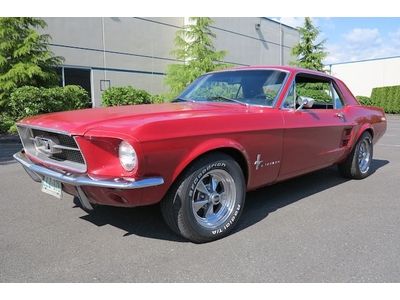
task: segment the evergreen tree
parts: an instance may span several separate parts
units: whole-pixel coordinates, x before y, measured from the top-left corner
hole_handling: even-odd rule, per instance
[[[193,23],[186,26],[181,30],[177,31],[175,41],[176,49],[172,52],[178,60],[182,60],[183,64],[172,64],[168,66],[166,79],[166,83],[170,86],[171,93],[174,97],[179,93],[189,84],[199,76],[205,73],[229,66],[220,62],[225,57],[226,53],[225,51],[217,51],[213,45],[213,39],[217,36],[211,31],[210,27],[212,20],[206,17],[193,17],[189,20]]]
[[[327,53],[324,46],[325,40],[318,43],[316,41],[320,32],[318,28],[314,26],[310,18],[306,16],[303,27],[299,27],[298,29],[300,33],[300,40],[298,44],[292,49],[292,55],[298,59],[290,64],[312,70],[324,71],[324,66],[322,62],[327,55]]]
[[[55,67],[62,63],[63,58],[54,56],[49,49],[48,43],[50,39],[50,35],[37,33],[37,30],[45,28],[46,24],[43,20],[35,18],[20,18],[2,17],[0,20],[0,107],[4,107],[11,93],[15,88],[27,85],[34,86],[42,86],[46,87],[56,85],[58,81],[58,77],[55,71]]]

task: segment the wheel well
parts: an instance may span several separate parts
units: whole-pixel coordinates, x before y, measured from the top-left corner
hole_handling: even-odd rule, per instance
[[[248,182],[248,164],[246,159],[242,153],[238,150],[233,148],[222,148],[214,150],[217,151],[222,152],[230,156],[238,163],[241,168],[246,181],[246,185]]]
[[[195,159],[188,165],[186,166],[184,170],[185,170],[191,166],[194,162],[203,157],[212,153],[218,152],[223,153],[232,157],[239,165],[242,170],[243,174],[245,178],[246,184],[248,183],[248,175],[249,177],[248,170],[248,166],[247,161],[244,155],[238,150],[234,148],[231,148],[227,147],[225,148],[221,148],[213,149],[203,153]]]
[[[371,134],[372,138],[374,137],[374,133],[372,129],[370,128],[367,129],[363,132],[369,132]]]

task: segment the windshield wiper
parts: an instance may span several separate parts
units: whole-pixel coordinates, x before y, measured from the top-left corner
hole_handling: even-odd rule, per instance
[[[233,102],[243,105],[247,107],[249,106],[249,104],[238,100],[236,99],[229,98],[222,96],[214,96],[207,99],[210,100],[221,100]]]
[[[196,102],[193,100],[181,98],[176,98],[170,102],[173,102],[171,103],[182,102]]]

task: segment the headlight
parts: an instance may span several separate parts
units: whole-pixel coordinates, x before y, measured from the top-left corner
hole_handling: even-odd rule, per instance
[[[127,142],[126,141],[122,141],[119,146],[119,159],[122,166],[126,171],[132,171],[137,165],[137,156],[135,151],[133,147]]]

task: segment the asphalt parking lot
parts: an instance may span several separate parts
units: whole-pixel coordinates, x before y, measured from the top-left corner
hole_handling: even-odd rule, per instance
[[[103,207],[90,216],[74,203],[72,197],[66,195],[62,201],[42,193],[39,185],[31,180],[22,168],[11,160],[11,154],[19,150],[20,144],[0,142],[0,282],[400,282],[400,117],[389,116],[388,132],[375,147],[373,167],[374,173],[369,177],[360,181],[342,179],[333,167],[253,192],[248,193],[246,206],[239,225],[233,234],[215,242],[199,245],[186,242],[170,232],[163,222],[157,206],[128,209]]]

